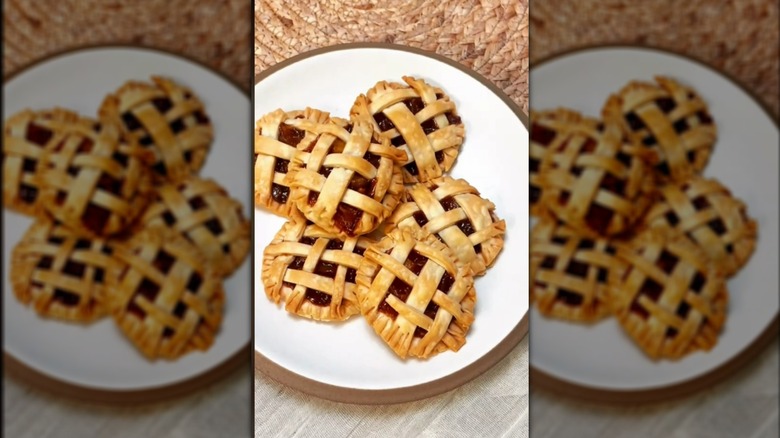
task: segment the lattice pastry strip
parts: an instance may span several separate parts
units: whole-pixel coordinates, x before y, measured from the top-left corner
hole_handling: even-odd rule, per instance
[[[385,225],[390,229],[400,227],[425,230],[436,235],[445,242],[461,263],[470,265],[474,275],[482,275],[495,260],[503,247],[503,236],[506,227],[505,222],[496,216],[494,204],[480,196],[478,191],[464,180],[446,176],[424,183],[419,183],[407,189],[402,203],[396,209]]]
[[[617,256],[626,262],[626,268],[622,275],[616,275],[609,279],[608,297],[614,312],[623,328],[640,347],[653,359],[664,358],[676,359],[696,350],[709,350],[716,344],[718,335],[724,322],[728,296],[723,275],[711,263],[704,253],[686,237],[669,229],[654,229],[640,235],[627,244],[619,246]]]
[[[402,162],[404,183],[424,182],[439,177],[450,170],[454,163],[465,135],[464,126],[456,111],[455,105],[441,89],[430,85],[421,79],[403,76],[404,84],[380,81],[364,95],[358,97],[350,112],[352,116],[370,121],[376,130],[391,140],[392,145],[405,152],[406,157]]]
[[[669,227],[684,234],[700,246],[726,276],[734,275],[747,261],[752,254],[756,244],[757,234],[757,223],[747,215],[745,203],[732,196],[729,190],[714,179],[706,179],[697,176],[683,183],[672,183],[660,188],[660,201],[653,205],[643,219],[640,226],[644,228],[655,227]]]
[[[132,143],[126,143],[122,140],[117,126],[111,123],[100,123],[65,110],[56,110],[53,119],[60,125],[55,130],[64,133],[53,148],[46,150],[42,155],[36,178],[41,189],[40,197],[45,208],[53,217],[77,231],[93,236],[106,236],[123,231],[141,212],[146,206],[151,188],[151,177],[148,170],[151,154]]]
[[[310,148],[327,129],[323,125],[327,125],[330,119],[329,113],[310,108],[304,110],[288,112],[278,109],[261,117],[256,123],[254,142],[254,182],[255,204],[283,217],[292,218],[298,210],[290,196],[290,187],[286,178],[291,161],[297,156],[303,163],[307,162]]]
[[[154,198],[138,224],[141,228],[158,226],[172,229],[180,233],[203,252],[208,262],[213,266],[216,273],[225,276],[230,274],[241,265],[249,251],[251,230],[249,222],[244,216],[242,204],[228,195],[227,191],[213,180],[190,176],[176,185],[166,184],[159,186]]]
[[[323,321],[342,321],[360,312],[355,293],[357,272],[366,249],[373,241],[364,237],[352,237],[341,239],[334,235],[307,221],[298,219],[285,223],[270,245],[264,250],[262,278],[266,294],[273,303],[283,302],[287,311],[297,315]]]
[[[198,249],[179,234],[162,228],[142,230],[133,236],[125,245],[117,248],[116,255],[126,266],[114,282],[108,284],[114,292],[110,305],[115,320],[122,331],[148,359],[160,358],[173,359],[194,350],[206,350],[213,342],[222,320],[222,311],[225,299],[221,279],[210,267]]]
[[[595,237],[618,234],[628,229],[644,212],[651,200],[650,196],[655,186],[652,173],[647,171],[647,161],[653,160],[653,153],[624,142],[621,130],[616,123],[602,123],[565,109],[558,109],[555,117],[559,122],[555,127],[566,136],[564,140],[546,155],[542,163],[539,179],[544,187],[544,204],[561,220],[579,231]]]
[[[633,81],[608,99],[602,112],[604,119],[619,122],[627,134],[635,141],[657,152],[659,158],[655,166],[656,172],[662,180],[682,181],[702,171],[709,160],[717,135],[717,130],[705,103],[693,89],[684,86],[667,77],[655,76],[656,84],[645,82]]]
[[[27,305],[31,304],[38,314],[42,316],[62,319],[79,322],[90,322],[106,314],[108,295],[112,290],[105,285],[117,275],[120,268],[119,262],[112,257],[113,247],[105,240],[87,238],[51,221],[44,219],[36,222],[29,228],[13,251],[11,258],[10,275],[15,295],[21,302]]]
[[[564,147],[564,143],[569,140],[571,132],[569,126],[570,110],[554,110],[552,111],[531,111],[530,116],[531,125],[529,155],[529,203],[532,215],[541,216],[547,211],[543,200],[543,185],[539,174],[547,153],[554,153]]]
[[[617,250],[608,240],[586,237],[558,222],[550,219],[543,219],[531,230],[531,301],[535,303],[540,313],[547,316],[581,322],[594,322],[608,315],[610,311],[606,296],[609,276],[621,271],[623,267],[622,261],[615,256]]]
[[[52,110],[38,111],[24,110],[13,115],[5,121],[2,158],[3,174],[3,200],[5,206],[21,213],[40,216],[44,211],[40,195],[41,190],[40,181],[36,177],[44,151],[53,149],[69,135],[71,122],[74,116],[71,112],[57,108]]]
[[[449,249],[431,234],[399,227],[367,249],[359,269],[357,294],[362,313],[374,330],[399,357],[404,358],[409,355],[425,359],[446,350],[458,351],[466,341],[465,336],[474,318],[473,312],[476,300],[470,266],[456,264],[456,259]]]
[[[327,231],[345,237],[361,235],[373,231],[386,219],[397,205],[403,189],[401,173],[397,163],[403,159],[403,153],[390,145],[387,140],[376,137],[371,125],[362,120],[349,121],[333,118],[329,124],[305,127],[321,134],[315,143],[306,149],[309,155],[298,154],[293,160],[287,177],[292,189],[292,199],[305,217]],[[294,125],[301,125],[301,121],[293,120]]]
[[[199,170],[204,164],[213,139],[213,128],[203,104],[193,91],[164,77],[152,76],[150,82],[129,81],[113,93],[106,97],[99,110],[100,117],[117,123],[124,133],[155,154],[155,158],[152,168],[158,179],[165,179],[176,182]]]

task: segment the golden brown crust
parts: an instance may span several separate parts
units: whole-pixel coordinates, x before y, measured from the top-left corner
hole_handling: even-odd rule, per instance
[[[404,200],[396,209],[386,223],[386,233],[397,227],[421,229],[437,235],[445,242],[461,263],[470,264],[474,275],[483,275],[494,262],[501,251],[504,243],[503,236],[506,229],[505,221],[498,219],[495,213],[495,204],[481,197],[478,191],[464,180],[445,176],[425,183],[419,183],[406,189]]]
[[[595,322],[609,315],[610,311],[606,295],[609,275],[618,275],[624,267],[622,261],[615,256],[615,248],[608,240],[599,238],[594,239],[583,236],[570,228],[553,219],[541,219],[531,231],[530,257],[531,261],[531,288],[530,301],[535,303],[540,313],[546,316],[579,322]]]
[[[225,297],[221,279],[210,267],[201,253],[179,234],[163,228],[142,230],[116,249],[116,257],[127,266],[109,286],[114,293],[111,298],[110,307],[115,321],[121,330],[148,359],[175,359],[193,350],[207,350],[212,344],[221,324]]]
[[[110,235],[123,231],[146,208],[151,188],[151,177],[148,167],[151,155],[133,143],[125,143],[121,137],[117,126],[109,122],[100,122],[60,109],[50,120],[48,126],[56,133],[56,147],[44,150],[35,178],[41,191],[40,197],[44,207],[49,214],[76,231],[96,237]]]
[[[250,224],[243,214],[243,207],[239,201],[230,197],[226,190],[213,180],[191,176],[176,184],[160,184],[152,201],[137,225],[138,228],[155,227],[169,228],[182,234],[202,252],[217,274],[227,276],[241,265],[249,251],[251,230]]]
[[[455,105],[444,91],[427,83],[421,79],[403,76],[404,84],[392,82],[380,81],[365,94],[357,98],[350,112],[352,118],[360,118],[371,124],[375,130],[390,140],[393,145],[404,151],[407,156],[401,163],[404,183],[424,182],[441,176],[450,170],[454,164],[465,135],[465,129],[457,114]]]
[[[362,314],[375,331],[399,357],[405,358],[409,355],[425,359],[447,350],[458,351],[466,342],[466,333],[474,319],[474,309],[476,297],[471,269],[468,265],[459,265],[449,248],[431,234],[404,228],[397,228],[367,250],[357,274],[358,287],[356,291]],[[398,296],[402,292],[409,293],[406,297]]]
[[[334,118],[329,123],[310,127],[320,134],[318,140],[307,155],[297,154],[291,163],[287,179],[292,191],[290,196],[302,214],[308,219],[329,232],[344,238],[362,235],[372,232],[390,215],[399,201],[403,189],[401,173],[397,163],[403,159],[401,151],[392,147],[387,139],[380,139],[367,122],[358,119],[351,121]]]
[[[607,236],[622,233],[635,223],[651,202],[655,184],[652,172],[648,171],[648,162],[654,158],[652,153],[626,142],[618,125],[584,117],[573,111],[558,109],[554,115],[545,116],[548,125],[558,133],[551,145],[553,152],[547,152],[540,166],[538,181],[543,187],[543,197],[541,201],[555,216],[573,228],[592,237]]]
[[[295,204],[290,195],[291,190],[287,178],[290,162],[297,156],[302,162],[306,162],[310,151],[306,151],[319,139],[321,129],[317,126],[329,123],[330,117],[329,113],[311,108],[287,112],[282,109],[278,109],[263,116],[256,123],[254,134],[254,194],[255,204],[285,218],[294,218],[300,215]],[[291,135],[284,136],[284,131],[292,131]],[[289,144],[280,140],[286,140]]]
[[[342,239],[302,219],[287,221],[264,251],[261,276],[267,297],[274,303],[283,303],[288,312],[304,317],[322,321],[342,321],[360,312],[355,294],[357,270],[363,258],[362,254],[373,241],[364,237],[355,237]]]
[[[659,228],[642,233],[627,244],[618,246],[618,255],[626,264],[626,269],[622,275],[615,275],[609,279],[608,293],[610,304],[619,322],[626,332],[647,355],[653,359],[667,358],[678,359],[696,350],[710,350],[717,342],[718,334],[724,324],[728,299],[723,273],[717,269],[700,249],[686,237],[667,228]]]
[[[654,167],[659,179],[663,181],[682,181],[702,171],[708,162],[717,136],[717,130],[704,102],[693,89],[686,87],[668,77],[656,76],[656,85],[648,82],[633,81],[626,85],[617,93],[609,97],[601,113],[605,120],[620,124],[624,132],[635,142],[655,151],[658,155],[658,160]]]
[[[114,92],[106,96],[99,110],[101,120],[111,121],[119,126],[125,136],[153,152],[154,156],[152,168],[157,179],[177,182],[193,173],[197,173],[205,163],[213,138],[213,127],[205,111],[203,103],[192,90],[167,78],[152,75],[151,82],[129,81]]]
[[[550,212],[543,201],[544,195],[544,188],[540,178],[540,168],[547,155],[555,153],[568,138],[566,130],[559,129],[559,125],[569,123],[570,119],[579,120],[579,114],[566,108],[559,108],[555,110],[543,111],[530,111],[531,128],[529,146],[529,198],[530,214],[539,217],[544,216]]]
[[[652,206],[643,219],[640,228],[661,227],[668,227],[685,234],[702,249],[727,276],[734,275],[750,258],[756,245],[758,223],[747,215],[746,206],[741,200],[732,196],[729,190],[716,180],[695,177],[683,183],[671,183],[659,188],[660,200]]]
[[[94,141],[102,131],[118,138],[118,133],[99,127],[96,121],[82,117],[78,113],[62,108],[55,108],[39,111],[25,110],[18,112],[7,119],[4,125],[3,160],[3,196],[5,206],[21,213],[41,217],[45,215],[44,203],[41,194],[45,182],[40,179],[39,173],[43,167],[44,154],[62,146],[63,142],[84,138]]]
[[[43,219],[32,224],[12,252],[10,275],[15,296],[25,305],[31,305],[40,316],[66,320],[73,322],[89,323],[106,314],[108,295],[112,290],[106,284],[118,275],[121,264],[111,256],[113,248],[109,242],[80,235],[49,220]]]

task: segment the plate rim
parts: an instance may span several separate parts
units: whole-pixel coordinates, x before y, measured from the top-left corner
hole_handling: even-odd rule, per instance
[[[639,390],[602,388],[582,384],[561,378],[544,371],[529,362],[529,379],[533,387],[582,400],[610,404],[642,404],[676,399],[691,395],[703,389],[714,385],[725,380],[750,362],[768,346],[772,340],[777,339],[780,326],[780,308],[762,331],[736,355],[709,371],[673,384]],[[617,49],[638,50],[677,57],[702,67],[724,78],[748,96],[768,117],[780,132],[780,124],[766,103],[729,73],[719,70],[711,64],[681,52],[652,46],[625,44],[593,44],[560,51],[531,62],[530,66],[531,72],[536,67],[573,55],[591,51]]]
[[[246,360],[244,356],[252,346],[252,335],[250,331],[250,340],[212,367],[186,379],[139,389],[107,389],[74,383],[34,368],[5,350],[4,334],[2,338],[3,350],[3,373],[43,391],[70,398],[85,401],[124,405],[133,403],[159,401],[178,397],[194,392],[222,379],[237,369]],[[161,48],[130,44],[99,43],[82,45],[52,52],[22,65],[15,71],[3,74],[3,97],[8,83],[15,78],[44,63],[72,55],[95,50],[130,49],[173,57],[199,66],[223,79],[243,95],[249,98],[251,104],[252,94],[243,89],[238,81],[204,63],[189,56]],[[5,207],[0,212],[0,227],[5,227]],[[0,275],[5,275],[4,262],[0,253]],[[0,294],[0,303],[4,303],[4,298]],[[4,331],[0,324],[0,333]],[[249,213],[253,218],[253,210]]]
[[[287,369],[264,356],[252,346],[254,353],[254,369],[276,381],[304,393],[332,401],[365,405],[392,404],[415,401],[441,394],[461,386],[481,375],[504,359],[528,334],[530,306],[515,327],[491,350],[468,365],[448,375],[435,380],[412,386],[377,390],[352,388],[324,383],[303,376]],[[529,130],[529,120],[518,104],[501,89],[479,73],[445,56],[418,48],[389,43],[369,43],[359,42],[331,45],[300,53],[275,64],[255,75],[252,95],[254,103],[254,90],[259,82],[276,72],[305,59],[331,52],[359,49],[382,49],[413,53],[442,62],[457,69],[475,79],[497,96],[517,117],[525,128]]]

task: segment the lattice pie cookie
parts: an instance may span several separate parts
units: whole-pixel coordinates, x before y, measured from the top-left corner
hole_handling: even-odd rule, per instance
[[[627,334],[653,359],[664,358],[676,359],[696,350],[709,350],[716,344],[718,335],[724,323],[728,297],[723,274],[717,270],[700,248],[686,237],[667,228],[651,230],[635,238],[627,245],[619,245],[617,254],[626,264],[626,270],[621,274],[610,278],[608,294],[613,311]]]
[[[66,110],[57,109],[52,112],[49,125],[55,134],[56,145],[45,150],[42,155],[37,177],[41,191],[40,197],[44,207],[53,217],[77,231],[94,236],[106,236],[123,231],[138,217],[147,204],[151,185],[151,175],[147,166],[151,159],[150,154],[134,144],[124,142],[116,125],[110,123],[99,123]]]
[[[177,184],[164,184],[160,185],[152,201],[138,224],[140,228],[153,227],[165,227],[179,232],[191,242],[202,252],[217,274],[229,275],[241,265],[249,251],[251,230],[248,220],[244,217],[241,203],[229,196],[225,189],[211,179],[203,179],[193,176],[183,180]]]
[[[403,161],[404,153],[390,145],[388,140],[378,138],[368,122],[358,119],[350,121],[334,118],[328,124],[306,127],[312,130],[318,130],[321,135],[316,142],[305,149],[308,154],[297,154],[291,163],[287,179],[292,190],[291,197],[300,212],[308,219],[330,233],[346,238],[368,233],[376,229],[391,213],[398,203],[403,189],[401,172],[398,163]]]
[[[224,295],[221,279],[210,267],[201,253],[181,235],[166,229],[157,228],[141,231],[116,250],[117,257],[125,266],[117,278],[108,284],[113,293],[110,304],[114,319],[124,334],[150,359],[162,358],[173,359],[194,350],[205,350],[210,347],[221,324]]]
[[[424,182],[441,176],[452,168],[465,134],[464,126],[456,111],[455,105],[443,90],[432,86],[420,79],[404,76],[404,84],[382,81],[378,83],[364,95],[358,97],[350,112],[352,116],[359,117],[370,121],[376,130],[389,138],[393,146],[404,151],[406,156],[402,163],[404,183]]]
[[[427,358],[446,350],[458,351],[466,341],[465,336],[474,318],[473,314],[476,296],[470,267],[456,264],[456,260],[449,248],[432,235],[420,231],[398,228],[367,249],[359,269],[357,279],[358,284],[357,293],[362,314],[377,333],[401,359],[409,355],[421,358]]]
[[[757,234],[757,223],[747,215],[745,203],[731,195],[730,191],[716,180],[695,177],[683,183],[669,184],[660,189],[660,201],[652,206],[644,218],[641,225],[645,227],[670,227],[686,235],[700,246],[705,252],[727,276],[733,275],[745,264],[752,254],[756,244]]]
[[[555,220],[543,219],[532,229],[530,250],[531,266],[531,289],[530,298],[536,305],[542,315],[583,322],[591,322],[596,321],[608,315],[610,309],[606,299],[609,276],[621,271],[623,267],[622,261],[615,256],[616,252],[615,246],[605,239],[585,237]]]
[[[603,110],[603,119],[619,122],[625,131],[633,140],[657,152],[659,157],[655,169],[662,180],[681,181],[701,172],[709,160],[717,135],[716,127],[705,103],[695,91],[667,77],[656,76],[656,84],[645,82],[633,81],[608,99]]]
[[[176,182],[199,170],[203,166],[213,139],[213,129],[209,118],[205,112],[203,104],[193,91],[169,79],[153,75],[150,82],[129,81],[112,94],[107,96],[99,110],[100,116],[119,125],[124,133],[155,154],[155,158],[152,168],[159,179],[165,179]]]
[[[626,231],[643,213],[651,201],[650,195],[655,187],[652,172],[648,172],[647,161],[653,158],[651,153],[624,141],[622,132],[616,123],[603,123],[569,110],[559,109],[554,114],[539,116],[558,132],[551,146],[555,150],[546,154],[541,166],[539,181],[544,187],[544,196],[542,201],[559,219],[581,232],[595,237],[613,235]]]
[[[398,227],[421,229],[434,234],[442,240],[462,263],[470,265],[474,275],[482,275],[495,260],[503,247],[503,235],[506,227],[505,222],[496,216],[494,203],[480,197],[478,191],[464,180],[445,176],[425,183],[419,183],[406,190],[404,202],[399,205],[387,222],[388,230]]]
[[[256,123],[254,142],[254,182],[255,204],[283,217],[291,218],[295,216],[297,208],[290,194],[290,182],[287,178],[291,162],[297,155],[302,163],[308,161],[309,151],[325,132],[330,120],[329,113],[310,108],[304,110],[288,112],[279,109],[263,116]]]
[[[341,239],[306,221],[298,219],[286,222],[269,246],[265,248],[262,266],[262,279],[267,297],[274,303],[283,302],[286,310],[297,315],[323,321],[340,321],[360,312],[355,293],[357,272],[366,249],[373,241],[364,237],[352,237]]]
[[[531,127],[530,132],[529,161],[529,198],[530,214],[537,216],[543,215],[547,210],[543,200],[543,186],[539,174],[542,163],[548,153],[555,153],[569,137],[566,130],[557,129],[562,121],[558,120],[558,115],[565,115],[569,112],[549,111],[530,111],[530,118]]]
[[[35,112],[28,109],[15,114],[5,121],[4,128],[2,158],[3,174],[3,201],[5,206],[19,212],[31,215],[40,215],[43,211],[40,182],[36,177],[44,151],[53,149],[68,135],[71,115],[68,110],[54,109],[54,110]]]
[[[48,220],[39,220],[30,227],[14,249],[11,257],[10,274],[15,296],[24,304],[32,304],[38,315],[80,322],[89,322],[105,314],[108,295],[113,290],[106,286],[110,279],[116,277],[121,266],[118,260],[112,257],[113,248],[107,241],[100,239],[92,239],[81,236],[62,226]]]

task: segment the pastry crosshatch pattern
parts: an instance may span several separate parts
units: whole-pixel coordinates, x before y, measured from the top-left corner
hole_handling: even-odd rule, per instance
[[[535,110],[531,112],[530,183],[530,208],[537,222],[531,231],[531,299],[542,316],[589,324],[614,316],[630,340],[653,360],[666,359],[677,360],[693,352],[713,349],[728,318],[728,278],[734,275],[748,262],[756,246],[758,223],[748,215],[748,206],[719,181],[701,176],[717,146],[717,122],[709,112],[706,101],[691,84],[684,84],[672,77],[656,76],[655,81],[633,80],[606,98],[598,120],[566,108]]]
[[[462,147],[469,147],[467,132],[453,100],[444,89],[431,85],[426,79],[404,76],[399,82],[381,81],[355,99],[350,111],[344,118],[313,108],[281,108],[258,117],[255,129],[255,205],[288,220],[263,252],[261,280],[267,298],[291,314],[333,324],[343,324],[345,320],[363,319],[399,358],[428,358],[446,351],[458,351],[467,341],[469,328],[479,311],[474,308],[479,293],[474,287],[474,276],[486,275],[501,251],[506,227],[493,204],[466,181],[448,176]]]
[[[131,80],[105,96],[94,118],[63,108],[27,109],[8,116],[3,127],[3,201],[6,208],[30,217],[34,221],[20,241],[7,243],[14,245],[10,266],[14,296],[24,305],[32,308],[40,317],[87,325],[104,317],[111,317],[125,337],[149,360],[174,360],[194,350],[208,351],[219,334],[225,300],[229,298],[221,283],[243,263],[249,251],[250,226],[242,206],[218,182],[198,175],[208,157],[214,137],[212,122],[196,92],[173,78],[153,76],[147,81]]]

